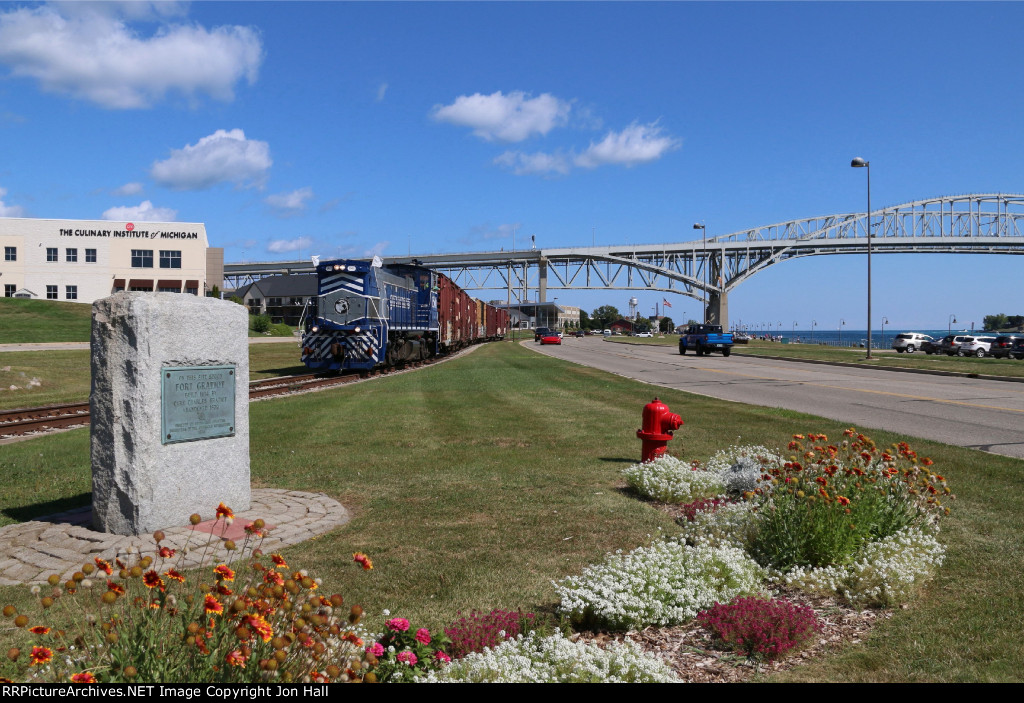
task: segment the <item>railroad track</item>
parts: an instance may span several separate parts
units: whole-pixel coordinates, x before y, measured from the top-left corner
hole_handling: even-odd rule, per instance
[[[0,439],[46,432],[89,424],[90,407],[88,402],[8,410],[0,410]],[[249,395],[250,401],[285,395],[315,391],[408,370],[435,363],[442,359],[432,359],[426,361],[414,362],[396,367],[357,374],[334,376],[321,376],[314,374],[301,374],[254,381],[249,383]]]

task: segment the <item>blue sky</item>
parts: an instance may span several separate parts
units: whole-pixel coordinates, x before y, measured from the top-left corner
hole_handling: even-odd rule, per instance
[[[693,222],[705,221],[710,236],[792,219],[864,209],[865,172],[848,167],[855,155],[871,160],[873,207],[969,192],[1024,192],[1022,110],[1024,3],[589,3],[384,3],[298,2],[76,3],[0,3],[0,217],[204,221],[211,241],[231,261],[509,249],[535,235],[539,247],[694,240]],[[968,325],[991,313],[1024,314],[1017,257],[889,255],[874,260],[875,328],[884,314],[891,328],[945,328],[950,313]],[[823,328],[865,328],[865,257],[814,257],[771,267],[730,294],[731,319]],[[630,291],[562,292],[558,301],[592,308],[609,303],[625,311]],[[675,318],[699,316],[699,303],[676,296],[671,312]],[[639,293],[643,313],[664,296]]]

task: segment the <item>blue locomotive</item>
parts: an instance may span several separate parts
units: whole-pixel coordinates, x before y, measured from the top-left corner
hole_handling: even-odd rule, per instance
[[[316,270],[318,282],[317,296],[306,319],[302,340],[302,362],[311,369],[323,371],[368,370],[401,362],[427,359],[438,353],[438,274],[420,266],[404,265],[381,266],[379,258],[372,261],[338,259],[318,263]]]

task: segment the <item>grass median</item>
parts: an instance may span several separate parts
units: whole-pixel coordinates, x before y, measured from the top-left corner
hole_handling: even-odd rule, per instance
[[[635,437],[643,406],[656,394],[686,421],[669,448],[680,457],[702,459],[735,442],[784,445],[792,433],[812,431],[841,436],[843,424],[794,412],[720,401],[642,384],[540,355],[513,344],[491,344],[444,364],[326,392],[257,403],[251,406],[251,460],[254,485],[326,492],[353,510],[353,521],[326,536],[286,550],[288,561],[325,578],[325,588],[365,605],[378,625],[381,608],[432,628],[448,624],[460,610],[521,607],[536,612],[555,608],[552,580],[576,573],[611,551],[639,546],[659,529],[672,534],[676,525],[661,512],[625,493],[619,472],[639,457],[640,442]],[[946,565],[912,605],[881,624],[862,642],[784,675],[792,680],[931,681],[1019,680],[1024,666],[1024,647],[1019,636],[1024,585],[1024,516],[1018,508],[1024,498],[1024,461],[913,439],[914,449],[931,457],[959,496],[940,536],[950,549]],[[79,430],[0,447],[0,464],[7,486],[0,498],[0,522],[7,524],[89,502],[88,431]],[[354,551],[369,553],[377,568],[358,574],[350,560]],[[27,598],[27,588],[2,587],[0,602]],[[881,446],[907,437],[877,432],[872,435]]]

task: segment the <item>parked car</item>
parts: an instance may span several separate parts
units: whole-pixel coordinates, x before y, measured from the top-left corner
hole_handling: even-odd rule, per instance
[[[649,332],[640,332],[635,335],[636,337],[641,338],[653,338],[653,334]]]
[[[1009,357],[1018,360],[1024,359],[1024,337],[1015,340],[1010,350]]]
[[[559,333],[551,330],[549,330],[541,337],[540,341],[541,345],[551,344],[560,345],[562,341],[562,338]]]
[[[1002,335],[996,337],[991,346],[990,351],[990,355],[995,358],[1010,358],[1012,349],[1018,340],[1024,340],[1024,336],[1016,335]]]
[[[985,357],[990,350],[991,344],[995,341],[995,337],[983,337],[985,336],[973,337],[968,336],[960,346],[957,352],[957,356],[975,356],[979,358]]]
[[[938,353],[944,353],[949,356],[953,356],[957,354],[962,343],[966,340],[969,335],[961,334],[950,334],[943,338],[940,343],[938,349]]]
[[[584,337],[586,333],[582,330],[577,330],[574,334],[575,337],[580,338]]]
[[[546,334],[552,331],[546,327],[540,327],[535,329],[535,342],[539,342],[545,334]]]
[[[612,331],[609,329],[604,329],[602,334],[606,337],[612,335]]]
[[[892,348],[899,353],[913,353],[917,350],[922,348],[923,344],[933,340],[931,336],[919,333],[906,332],[897,334],[893,340]]]
[[[941,353],[941,345],[942,339],[931,339],[933,340],[922,342],[920,349],[928,355]]]

